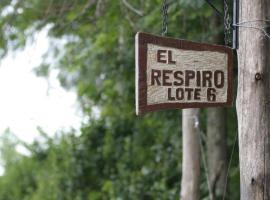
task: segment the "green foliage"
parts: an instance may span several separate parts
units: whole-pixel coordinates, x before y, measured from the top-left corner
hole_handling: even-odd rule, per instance
[[[59,79],[63,87],[68,89],[73,88],[77,91],[79,101],[85,116],[89,117],[88,121],[83,124],[79,135],[72,132],[63,134],[54,138],[49,138],[43,133],[44,142],[36,142],[27,146],[32,155],[23,156],[13,150],[15,146],[4,146],[2,152],[5,163],[5,174],[0,179],[0,200],[29,200],[92,200],[109,199],[113,200],[138,199],[152,200],[161,199],[179,199],[181,160],[181,138],[180,115],[179,111],[162,111],[145,115],[143,118],[135,116],[134,99],[134,37],[137,30],[159,34],[161,30],[161,0],[140,0],[128,1],[132,6],[143,13],[143,17],[136,14],[121,1],[109,1],[105,0],[93,1],[29,0],[25,1],[0,1],[0,12],[6,11],[8,5],[14,9],[1,17],[0,25],[1,29],[0,40],[1,50],[0,55],[4,55],[9,49],[16,49],[24,46],[27,38],[37,31],[45,27],[50,27],[49,31],[50,37],[64,39],[66,42],[64,46],[53,45],[49,51],[54,53],[54,57],[60,57],[57,63],[44,62],[35,72],[40,76],[48,76],[52,66],[60,70]],[[213,36],[221,31],[221,27],[213,27],[213,22],[209,23],[213,15],[212,10],[200,1],[192,1],[180,0],[171,2],[169,9],[169,36],[201,41],[211,41]],[[229,186],[234,199],[238,199],[238,173],[237,162],[235,158],[230,176],[232,182]],[[230,126],[229,145],[233,146],[233,135],[234,126]],[[206,180],[202,180],[203,195],[207,194]],[[99,109],[100,117],[95,114],[95,109]],[[230,119],[229,124],[233,124],[236,120]],[[4,144],[10,144],[8,139]]]

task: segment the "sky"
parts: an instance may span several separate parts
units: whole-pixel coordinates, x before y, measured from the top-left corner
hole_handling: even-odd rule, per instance
[[[36,35],[33,43],[29,43],[24,50],[11,53],[7,55],[4,59],[0,60],[0,135],[7,127],[20,139],[29,143],[38,137],[37,125],[39,126],[47,133],[52,136],[57,130],[68,130],[72,127],[79,130],[81,119],[79,107],[76,103],[76,94],[73,92],[67,91],[63,89],[57,79],[57,70],[53,71],[49,79],[49,83],[45,78],[37,77],[33,72],[33,68],[37,66],[42,60],[42,55],[49,49],[49,40],[46,30],[43,30]]]

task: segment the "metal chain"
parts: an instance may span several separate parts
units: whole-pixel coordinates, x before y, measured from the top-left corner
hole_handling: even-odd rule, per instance
[[[163,19],[162,24],[162,36],[166,36],[168,31],[168,4],[167,0],[165,0],[163,1],[162,10],[162,21]]]
[[[227,0],[224,0],[224,41],[226,46],[229,46],[227,45],[231,44],[231,23],[229,13],[229,8]]]

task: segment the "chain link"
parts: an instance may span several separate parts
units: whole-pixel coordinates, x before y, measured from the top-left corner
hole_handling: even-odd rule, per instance
[[[231,22],[229,14],[229,8],[227,0],[224,0],[224,41],[226,46],[229,46],[227,45],[231,44]]]
[[[162,10],[162,36],[166,36],[168,31],[168,4],[167,0],[165,0],[163,1]]]

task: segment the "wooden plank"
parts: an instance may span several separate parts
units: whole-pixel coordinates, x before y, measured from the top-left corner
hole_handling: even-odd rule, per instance
[[[136,89],[136,113],[141,114],[152,111],[164,109],[183,108],[207,107],[220,106],[230,106],[232,103],[232,78],[233,52],[231,48],[215,45],[199,43],[176,39],[157,36],[141,32],[136,35]]]

